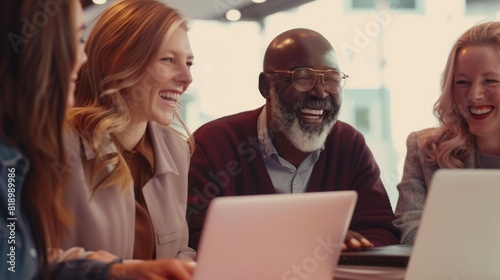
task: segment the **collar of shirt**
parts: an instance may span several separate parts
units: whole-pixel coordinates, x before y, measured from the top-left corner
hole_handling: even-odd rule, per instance
[[[0,165],[8,167],[9,166],[19,168],[17,169],[22,168],[24,172],[22,173],[26,174],[29,167],[29,162],[27,158],[20,152],[16,149],[8,145],[0,139]]]
[[[258,118],[257,125],[258,138],[260,146],[261,151],[264,161],[268,160],[273,154],[278,155],[277,151],[273,144],[268,132],[267,125],[267,118],[266,107],[264,106]]]
[[[267,118],[265,108],[260,113],[257,124],[258,137],[261,150],[265,165],[275,189],[279,193],[298,193],[305,192],[315,164],[320,154],[323,149],[316,150],[310,153],[298,167],[296,167],[283,158],[280,157],[272,141],[267,128]]]
[[[155,175],[166,174],[164,173],[170,172],[176,175],[179,175],[179,169],[169,149],[170,149],[167,143],[171,138],[178,137],[174,132],[170,132],[171,128],[161,129],[161,125],[152,122],[148,122],[149,135],[152,147],[152,151],[154,155],[161,155],[161,157],[153,157],[150,162],[150,163],[154,168]],[[106,142],[103,152],[106,155],[119,152],[121,152],[117,146],[112,140],[111,136],[108,135],[104,138]],[[81,137],[83,149],[85,159],[90,160],[96,158],[96,152],[86,140]]]
[[[267,116],[266,107],[264,106],[258,118],[257,125],[258,138],[260,146],[261,151],[264,161],[267,161],[272,155],[276,155],[279,159],[279,155],[272,141],[268,131],[267,124]],[[312,152],[312,156],[314,161],[315,162],[319,156],[320,152],[324,149],[324,146],[319,149]]]
[[[119,142],[116,142],[118,148],[122,154],[126,161],[133,159],[138,153],[149,163],[149,167],[152,173],[154,170],[154,154],[148,128],[144,134],[136,145],[132,150],[128,150],[121,146]]]

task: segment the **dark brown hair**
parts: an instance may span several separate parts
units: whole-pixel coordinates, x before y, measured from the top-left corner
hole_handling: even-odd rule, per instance
[[[0,139],[22,153],[31,163],[22,191],[22,208],[30,223],[31,229],[44,265],[44,276],[48,277],[47,248],[57,247],[64,226],[71,220],[65,208],[62,185],[52,167],[64,162],[62,131],[66,110],[71,71],[75,62],[77,47],[73,27],[73,12],[78,0],[40,0],[35,2],[31,0],[9,1],[0,2],[0,35],[2,39],[0,45],[0,76],[3,80],[0,84]]]

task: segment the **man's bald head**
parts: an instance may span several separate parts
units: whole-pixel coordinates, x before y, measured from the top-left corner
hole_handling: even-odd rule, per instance
[[[264,57],[264,72],[275,70],[292,70],[299,67],[304,67],[318,69],[339,69],[335,52],[332,46],[326,38],[317,32],[309,29],[300,28],[289,30],[280,34],[269,44]]]

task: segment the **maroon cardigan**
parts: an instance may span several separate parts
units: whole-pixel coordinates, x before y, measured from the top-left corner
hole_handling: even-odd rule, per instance
[[[189,186],[187,216],[190,232],[189,247],[197,249],[209,201],[216,196],[271,194],[276,193],[262,157],[257,136],[257,120],[262,108],[224,117],[206,124],[195,132],[196,147],[191,159],[188,182]],[[356,190],[358,198],[350,226],[350,229],[363,235],[376,246],[399,244],[399,231],[391,224],[394,218],[389,199],[380,178],[380,171],[362,135],[351,126],[338,120],[325,143],[325,149],[321,152],[312,172],[306,192],[346,190]]]

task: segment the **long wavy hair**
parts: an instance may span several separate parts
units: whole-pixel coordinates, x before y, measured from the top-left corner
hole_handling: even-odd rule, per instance
[[[132,180],[127,164],[120,153],[106,155],[104,151],[106,146],[115,141],[112,135],[125,129],[130,121],[129,109],[122,94],[124,90],[136,84],[148,74],[148,68],[156,58],[162,44],[178,28],[188,29],[188,21],[176,10],[159,1],[153,0],[123,0],[115,3],[104,11],[96,23],[87,41],[85,49],[89,60],[81,69],[75,93],[75,107],[69,111],[68,118],[71,124],[83,139],[85,139],[96,152],[96,161],[91,172],[94,176],[107,166],[114,166],[114,172],[99,182],[95,182],[95,178],[90,179],[96,187],[107,187],[117,184],[126,187]],[[194,146],[191,134],[176,110],[173,116],[186,131],[187,136],[170,127],[168,128],[184,137],[188,141],[192,153]]]
[[[432,131],[420,138],[418,144],[420,149],[425,153],[427,161],[442,168],[464,168],[466,159],[473,153],[474,147],[474,137],[470,131],[467,123],[465,119],[461,114],[455,100],[453,89],[454,79],[454,68],[458,52],[467,46],[476,45],[490,45],[496,47],[500,53],[500,22],[490,21],[472,27],[462,34],[454,45],[449,55],[442,78],[441,89],[441,94],[433,108],[435,116],[438,118],[440,125],[439,129]]]
[[[44,277],[48,278],[48,267],[47,248],[57,247],[63,230],[72,221],[66,209],[63,188],[56,168],[65,162],[62,133],[70,84],[70,74],[76,60],[77,44],[75,37],[73,14],[77,0],[71,0],[62,5],[54,1],[40,0],[36,5],[32,0],[0,1],[0,35],[2,39],[0,45],[0,76],[2,80],[0,84],[0,139],[21,152],[31,163],[22,191],[21,207],[30,224],[44,268]],[[50,14],[41,6],[57,5],[57,11]],[[47,9],[56,10],[55,6]]]

